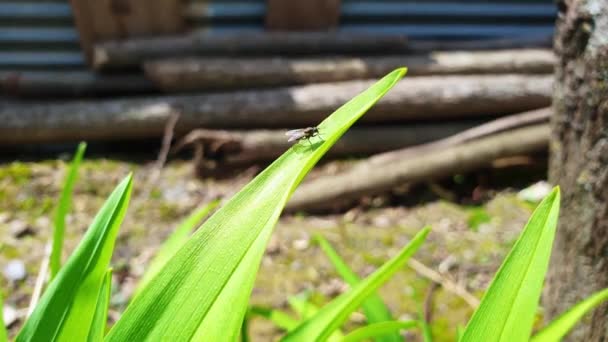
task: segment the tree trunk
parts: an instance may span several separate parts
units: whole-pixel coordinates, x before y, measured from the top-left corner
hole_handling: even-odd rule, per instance
[[[560,12],[558,19],[555,46],[558,57],[554,103],[555,114],[552,123],[552,131],[549,180],[562,187],[562,210],[552,258],[545,301],[549,317],[554,317],[594,292],[608,286],[608,72],[608,2],[604,0],[560,0],[558,4]],[[593,312],[592,317],[579,324],[569,338],[573,341],[606,341],[608,337],[608,305],[604,304]]]
[[[357,79],[370,79],[380,77],[401,66],[408,66],[408,76],[463,74],[505,74],[509,73],[532,74],[552,73],[555,59],[552,51],[540,49],[523,49],[519,50],[440,52],[416,55],[358,57],[290,58],[281,57],[233,58],[181,58],[152,61],[144,64],[147,76],[167,92],[202,90],[210,89],[259,87],[342,81]]]
[[[374,83],[370,81],[349,81],[337,83],[316,84],[267,90],[244,91],[199,95],[189,95],[92,101],[72,101],[15,105],[0,103],[0,144],[35,143],[84,139],[90,140],[119,139],[160,136],[172,110],[180,110],[180,118],[175,129],[181,133],[197,128],[295,128],[315,125],[337,108]],[[399,83],[363,118],[363,122],[385,123],[406,122],[416,120],[459,119],[485,116],[492,117],[549,106],[553,76],[495,75],[479,76],[414,77]]]

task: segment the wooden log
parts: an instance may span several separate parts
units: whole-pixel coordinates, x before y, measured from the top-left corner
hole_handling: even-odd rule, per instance
[[[455,173],[466,172],[488,165],[495,159],[512,156],[533,153],[547,148],[550,128],[548,124],[541,124],[507,131],[447,148],[437,149],[429,153],[423,153],[416,156],[398,159],[380,166],[374,163],[367,165],[362,164],[348,171],[335,175],[318,178],[299,187],[285,209],[290,212],[303,210],[310,211],[327,210],[364,196],[386,192],[399,185],[441,178]]]
[[[204,157],[218,158],[219,166],[240,166],[262,161],[274,160],[294,144],[288,142],[284,130],[260,130],[236,131],[196,129],[180,140],[173,149],[175,153],[186,146],[202,142],[212,154],[207,153]],[[368,155],[397,149],[443,138],[462,131],[480,123],[476,120],[465,120],[436,123],[416,123],[408,125],[394,126],[387,126],[355,127],[350,130],[333,146],[327,155],[334,156]]]
[[[449,51],[474,51],[483,50],[506,49],[550,48],[553,46],[553,35],[534,35],[527,37],[489,39],[485,39],[458,41],[444,40],[419,40],[408,42],[408,52],[421,53],[440,50]]]
[[[266,128],[299,127],[315,125],[338,107],[369,87],[374,81],[351,81],[335,83],[317,84],[258,91],[245,91],[200,95],[189,95],[89,101],[72,101],[14,105],[0,103],[0,143],[7,144],[73,140],[118,139],[161,136],[166,122],[172,110],[178,108],[181,114],[176,128],[178,132],[184,133],[199,127],[214,128]],[[461,119],[469,117],[492,117],[545,107],[550,104],[552,76],[495,75],[478,76],[412,77],[399,83],[363,118],[363,122],[378,123],[410,122],[414,120]]]
[[[407,50],[406,38],[401,35],[388,35],[323,32],[274,32],[229,34],[215,35],[202,32],[194,32],[186,36],[162,37],[109,42],[97,44],[94,49],[94,67],[99,68],[136,66],[147,60],[184,56],[206,56],[210,55],[221,56],[263,55],[304,55],[337,54],[398,53]]]
[[[69,97],[106,95],[117,94],[140,94],[159,90],[153,83],[142,75],[138,74],[99,75],[91,72],[83,71],[62,72],[48,71],[40,72],[14,72],[0,73],[0,92],[12,96],[37,97]]]
[[[375,78],[386,74],[394,69],[406,65],[408,69],[408,75],[491,74],[520,73],[524,74],[551,73],[555,62],[555,57],[550,50],[537,49],[516,50],[482,51],[474,52],[436,52],[425,55],[408,56],[358,57],[339,57],[299,59],[281,57],[265,58],[181,58],[153,61],[144,64],[147,76],[166,92],[202,90],[213,89],[276,86]]]

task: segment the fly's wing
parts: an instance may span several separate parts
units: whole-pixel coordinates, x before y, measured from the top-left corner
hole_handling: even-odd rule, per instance
[[[291,130],[286,132],[285,135],[288,136],[288,142],[292,142],[300,139],[304,137],[305,135],[304,131],[301,129],[294,129],[296,130]]]

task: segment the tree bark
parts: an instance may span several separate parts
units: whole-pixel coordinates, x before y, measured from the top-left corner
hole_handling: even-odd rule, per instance
[[[199,127],[212,128],[270,128],[299,127],[315,125],[334,110],[371,85],[373,81],[350,81],[344,82],[280,88],[270,90],[248,91],[200,95],[169,96],[150,98],[132,98],[113,100],[57,102],[15,105],[11,104],[0,104],[0,144],[34,143],[83,139],[92,140],[161,136],[166,122],[172,110],[178,109],[181,114],[176,128],[177,132],[183,133]],[[409,78],[399,83],[363,118],[363,122],[384,123],[406,122],[419,119],[432,120],[451,118],[492,117],[549,106],[552,84],[552,76],[487,75],[483,76],[457,76]]]
[[[356,34],[331,32],[271,32],[236,34],[214,35],[203,32],[195,32],[187,36],[183,36],[137,39],[101,43],[96,45],[94,49],[93,63],[95,68],[121,67],[136,66],[147,60],[180,56],[206,56],[210,55],[221,56],[263,55],[303,55],[336,54],[401,53],[407,50],[407,42],[405,36],[401,35]]]
[[[552,257],[545,300],[548,316],[555,317],[595,291],[608,287],[608,82],[608,3],[604,0],[560,0],[558,4],[559,10],[555,46],[558,58],[553,106],[555,113],[552,123],[552,131],[549,178],[552,183],[560,185],[562,192],[561,215]],[[569,338],[573,341],[608,341],[608,305],[604,304],[594,311],[591,317],[577,325]]]
[[[366,195],[372,195],[388,191],[399,185],[443,177],[458,172],[465,172],[486,165],[499,158],[532,153],[546,148],[549,136],[549,124],[541,124],[528,127],[507,131],[447,148],[438,149],[396,160],[380,165],[376,163],[362,163],[346,172],[331,176],[326,176],[301,185],[296,191],[287,205],[286,210],[291,211],[305,210],[310,211],[325,210],[338,206]]]
[[[145,63],[144,68],[149,78],[167,92],[230,88],[258,87],[341,81],[381,77],[394,69],[404,65],[408,67],[408,76],[429,75],[470,74],[505,74],[510,73],[533,74],[552,73],[555,60],[553,52],[549,50],[527,50],[513,50],[470,52],[436,52],[424,55],[405,56],[351,57],[342,57],[297,59],[280,57],[270,58],[182,58],[154,61]]]

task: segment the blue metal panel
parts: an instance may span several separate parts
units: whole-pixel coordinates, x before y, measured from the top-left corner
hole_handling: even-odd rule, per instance
[[[70,5],[67,2],[63,3],[29,2],[2,2],[0,5],[0,20],[5,19],[61,19],[72,20],[72,13]]]
[[[345,32],[359,32],[397,34],[406,34],[412,39],[446,39],[509,38],[540,35],[551,35],[556,14],[552,0],[342,0],[340,24],[337,30]],[[73,17],[68,0],[0,0],[0,69],[41,69],[51,65],[68,69],[84,68],[84,62],[78,44],[78,35],[73,23]],[[188,0],[186,8],[186,18],[194,28],[207,30],[211,34],[223,34],[245,32],[259,32],[263,30],[266,10],[266,0]],[[302,0],[285,0],[290,1],[306,1]]]

